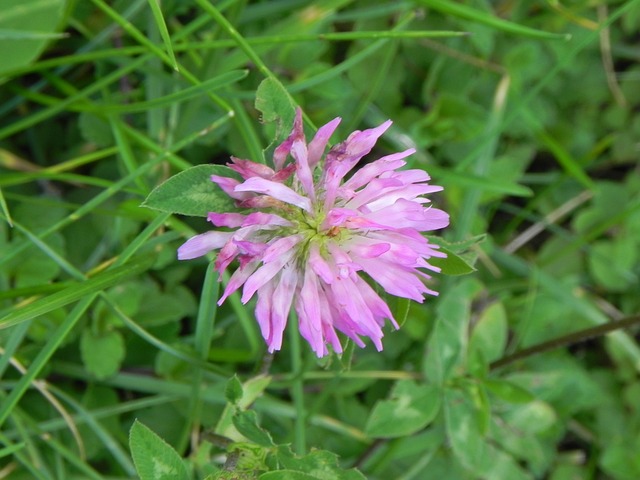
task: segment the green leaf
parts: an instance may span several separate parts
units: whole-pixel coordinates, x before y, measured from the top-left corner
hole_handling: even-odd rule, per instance
[[[505,308],[501,302],[495,302],[484,309],[473,329],[470,339],[469,347],[470,355],[477,351],[481,352],[482,358],[489,363],[502,357],[506,346],[508,330],[506,314]]]
[[[298,456],[293,454],[288,446],[284,445],[278,447],[276,457],[279,464],[284,468],[275,472],[270,472],[261,476],[260,478],[278,479],[282,478],[301,479],[328,480],[364,480],[365,478],[360,472],[355,469],[342,469],[339,464],[337,455],[331,452],[323,450],[315,450],[303,456]],[[305,475],[301,477],[295,475]]]
[[[136,420],[133,425],[130,431],[129,443],[136,470],[141,480],[190,480],[190,475],[181,457],[172,447],[146,426]]]
[[[210,180],[210,176],[215,175],[239,179],[238,175],[228,167],[219,165],[199,165],[188,169],[170,178],[153,190],[141,206],[165,212],[191,216],[197,216],[206,217],[209,212],[232,212],[240,210],[235,206],[235,201]]]
[[[442,269],[441,273],[448,275],[465,275],[476,271],[474,266],[475,260],[475,254],[468,253],[472,247],[481,243],[486,239],[486,234],[471,237],[465,240],[457,242],[450,242],[441,237],[432,235],[425,235],[429,242],[439,246],[441,251],[448,256],[444,258],[433,257],[428,261],[433,265]]]
[[[242,395],[235,404],[227,404],[215,429],[216,433],[235,440],[238,436],[238,432],[233,427],[233,417],[238,410],[243,410],[249,408],[264,391],[271,381],[271,376],[259,375],[248,380],[241,386],[242,390]]]
[[[155,256],[141,256],[121,266],[113,268],[101,273],[97,274],[86,281],[78,284],[74,284],[60,291],[37,300],[30,304],[16,308],[0,320],[0,329],[9,327],[51,311],[80,299],[85,296],[95,293],[116,284],[149,268],[155,260]]]
[[[80,348],[82,359],[87,370],[98,379],[103,379],[113,375],[118,371],[125,354],[125,349],[124,340],[121,334],[117,331],[94,334],[91,329],[87,328],[82,333],[80,344]]]
[[[262,116],[262,121],[265,123],[277,122],[277,139],[281,139],[289,130],[293,124],[296,107],[289,94],[284,88],[280,82],[270,78],[267,78],[259,84],[256,94],[255,108],[261,112]]]
[[[446,258],[433,257],[428,260],[430,264],[441,269],[442,274],[455,276],[462,275],[466,275],[475,271],[476,271],[475,267],[469,262],[460,256],[454,253],[446,247],[440,247],[440,251],[446,254]]]
[[[2,61],[0,65],[0,74],[27,65],[37,58],[44,49],[49,39],[56,35],[55,31],[62,17],[65,1],[61,0],[0,0],[0,30],[5,34],[0,36],[0,52],[2,52]]]
[[[476,417],[477,413],[472,401],[466,392],[456,389],[446,389],[445,394],[444,408],[447,434],[454,453],[465,467],[471,469],[482,464],[486,453],[486,444],[480,430],[480,423]]]
[[[500,379],[490,379],[488,378],[483,380],[483,383],[489,391],[498,397],[510,403],[525,403],[533,401],[536,398],[530,392],[514,383]]]
[[[236,374],[228,380],[225,389],[225,397],[229,403],[235,404],[242,398],[243,394],[243,387]]]
[[[257,416],[254,410],[248,410],[246,411],[240,412],[233,416],[232,420],[234,425],[239,432],[249,440],[261,446],[268,447],[275,446],[269,433],[258,425]]]
[[[262,480],[319,480],[321,477],[316,476],[293,470],[278,470],[276,471],[268,472],[260,475],[259,479]]]
[[[370,436],[380,438],[389,438],[400,437],[413,434],[421,430],[431,423],[439,411],[441,404],[441,392],[438,387],[431,385],[419,385],[412,381],[399,381],[392,392],[390,399],[377,402],[366,424],[365,433]]]
[[[479,287],[475,281],[466,280],[443,294],[439,300],[435,325],[429,340],[428,354],[424,366],[424,373],[427,378],[431,379],[433,383],[442,384],[456,374],[456,367],[462,367],[463,354],[466,350],[467,343],[468,327],[470,319],[470,301]]]

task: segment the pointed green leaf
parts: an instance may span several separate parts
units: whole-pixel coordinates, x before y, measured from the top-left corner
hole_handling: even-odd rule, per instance
[[[261,446],[268,447],[275,446],[269,433],[258,425],[257,416],[254,410],[248,410],[246,411],[237,413],[232,420],[234,425],[239,432],[249,440]]]
[[[469,262],[462,257],[445,247],[440,247],[439,251],[444,252],[447,256],[446,258],[432,257],[429,261],[430,264],[441,269],[442,274],[455,276],[462,275],[466,275],[476,271],[475,267]]]
[[[209,212],[229,212],[238,211],[234,201],[209,178],[214,175],[239,179],[238,175],[228,167],[219,165],[200,165],[188,169],[170,178],[153,190],[141,206],[165,212],[191,216],[199,216],[206,217]]]
[[[243,394],[243,387],[236,374],[227,382],[225,389],[225,397],[229,403],[235,404],[242,398]]]
[[[281,83],[271,78],[267,78],[261,82],[257,89],[256,96],[255,106],[262,114],[262,122],[269,123],[276,121],[278,125],[277,137],[281,138],[285,132],[288,132],[293,122],[295,114],[295,105],[290,96]]]
[[[185,464],[180,456],[172,447],[146,426],[136,420],[133,425],[130,431],[129,443],[136,470],[141,480],[189,480],[190,476]]]

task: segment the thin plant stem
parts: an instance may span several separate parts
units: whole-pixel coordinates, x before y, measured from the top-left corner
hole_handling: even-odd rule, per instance
[[[306,451],[306,413],[304,403],[303,376],[303,364],[301,356],[301,346],[300,337],[296,327],[297,319],[296,315],[292,312],[289,317],[288,333],[290,338],[291,356],[291,364],[293,376],[291,380],[291,395],[293,399],[294,407],[296,414],[294,422],[294,448],[297,453],[303,455]]]
[[[618,320],[585,329],[525,348],[514,353],[506,356],[494,362],[490,366],[491,370],[503,367],[512,363],[541,353],[577,343],[593,338],[598,337],[617,330],[630,327],[636,325],[640,325],[640,314]]]

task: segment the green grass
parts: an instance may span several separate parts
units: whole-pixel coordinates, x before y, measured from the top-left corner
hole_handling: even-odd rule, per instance
[[[640,216],[638,55],[634,53],[640,22],[640,2],[490,2],[441,0],[387,1],[340,0],[72,2],[7,1],[0,14],[0,48],[7,54],[0,71],[0,479],[151,478],[144,467],[163,457],[181,478],[318,478],[423,479],[639,479],[640,353],[637,337],[640,306]],[[272,99],[303,108],[307,133],[339,115],[344,119],[332,142],[391,118],[394,123],[370,158],[414,147],[409,167],[425,169],[444,191],[430,198],[452,216],[440,242],[476,269],[464,276],[436,276],[432,286],[441,294],[420,304],[389,301],[398,317],[406,319],[398,332],[387,329],[382,353],[348,344],[344,355],[317,359],[293,327],[278,354],[268,355],[252,310],[235,293],[219,308],[216,303],[229,275],[219,282],[209,258],[179,263],[175,250],[186,238],[210,229],[202,219],[162,213],[140,206],[151,191],[169,177],[198,164],[226,164],[230,155],[269,163],[275,140],[287,135],[290,126],[262,121]],[[131,445],[128,433],[136,419],[151,430],[139,428]],[[190,473],[170,462],[182,457]]]

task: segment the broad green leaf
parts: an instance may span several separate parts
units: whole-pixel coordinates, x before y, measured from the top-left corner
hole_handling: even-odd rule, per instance
[[[521,405],[516,405],[505,414],[504,418],[507,423],[520,431],[530,434],[540,433],[550,428],[558,421],[558,417],[554,409],[546,402],[539,400],[535,400]]]
[[[415,433],[421,430],[431,423],[439,411],[441,404],[441,391],[438,387],[431,385],[419,385],[412,381],[400,381],[393,390],[390,399],[377,402],[367,422],[365,433],[370,436],[378,438],[388,438],[401,437]]]
[[[141,256],[119,267],[115,267],[102,273],[97,274],[84,282],[72,285],[58,292],[36,300],[32,303],[13,310],[8,314],[0,319],[0,329],[9,327],[51,311],[71,303],[93,293],[99,292],[128,278],[144,271],[154,263],[154,256]]]
[[[254,410],[248,410],[246,411],[240,412],[233,416],[232,420],[234,425],[238,431],[249,440],[261,446],[270,447],[274,445],[273,441],[269,433],[258,425],[257,416]]]
[[[601,240],[592,244],[590,247],[588,255],[588,265],[594,279],[598,284],[610,291],[615,292],[622,292],[638,283],[638,276],[634,271],[637,262],[638,254],[638,239],[627,236],[621,236],[611,240]]]
[[[141,206],[165,212],[191,216],[199,216],[206,217],[209,212],[231,212],[238,211],[234,201],[214,183],[210,179],[211,175],[215,175],[239,179],[238,175],[228,167],[219,165],[199,165],[188,169],[170,178],[154,189]]]
[[[260,478],[278,479],[280,478],[310,478],[316,480],[364,480],[364,476],[360,472],[355,469],[350,469],[346,470],[340,467],[337,455],[331,452],[323,450],[314,450],[307,454],[302,456],[298,456],[293,454],[288,446],[279,446],[276,455],[278,462],[285,469],[267,474],[263,474]],[[301,474],[305,477],[288,476],[292,474]],[[281,477],[274,474],[281,474],[285,476]]]
[[[506,314],[505,308],[501,302],[495,302],[483,310],[471,333],[469,348],[470,354],[476,350],[481,352],[483,358],[489,363],[498,359],[503,355],[506,346],[508,330]]]
[[[277,139],[283,138],[284,134],[289,132],[294,119],[296,107],[287,91],[284,88],[281,83],[271,78],[267,78],[260,83],[256,92],[255,108],[262,113],[262,121],[265,123],[277,122]]]
[[[5,31],[4,35],[0,34],[0,52],[2,52],[2,61],[0,65],[0,76],[4,72],[27,65],[37,58],[44,49],[49,39],[55,35],[55,31],[62,18],[65,2],[64,0],[0,0],[0,31]]]
[[[83,331],[80,342],[80,348],[82,359],[86,369],[98,379],[103,379],[109,377],[117,372],[125,355],[125,349],[124,340],[121,334],[117,331],[112,331],[101,333],[94,333],[89,327]]]
[[[262,480],[319,480],[323,477],[319,477],[305,473],[293,470],[287,470],[280,470],[268,472],[260,475],[259,479]]]
[[[434,328],[429,340],[428,353],[424,366],[424,373],[427,378],[431,379],[433,383],[442,384],[456,374],[456,367],[461,367],[467,344],[468,327],[470,319],[470,303],[478,288],[478,283],[467,280],[460,283],[442,295],[437,306],[437,314]]]
[[[227,403],[215,429],[216,433],[232,439],[240,439],[238,435],[238,430],[234,428],[233,417],[238,410],[243,410],[249,408],[264,391],[272,380],[270,376],[259,375],[248,380],[241,386],[242,390],[242,396],[232,405]]]
[[[150,429],[136,420],[130,430],[129,443],[136,470],[141,480],[190,480],[190,475],[181,457],[173,448]]]
[[[530,392],[516,384],[502,379],[493,379],[487,378],[483,380],[483,384],[491,393],[504,400],[511,403],[527,403],[533,401],[535,398]]]
[[[456,389],[446,389],[444,400],[444,409],[447,435],[455,455],[466,468],[472,469],[481,465],[487,452],[487,446],[481,433],[476,410],[470,397],[465,391]]]

